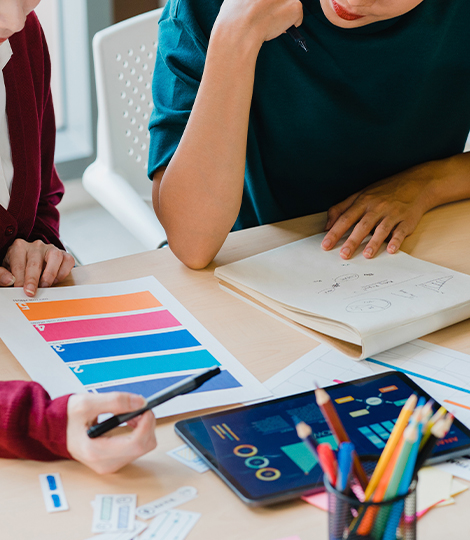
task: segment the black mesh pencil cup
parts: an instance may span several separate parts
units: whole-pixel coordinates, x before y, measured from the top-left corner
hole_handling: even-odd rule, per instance
[[[413,481],[406,495],[395,497],[389,500],[378,502],[361,502],[360,499],[363,493],[359,485],[353,481],[347,493],[342,493],[332,486],[325,474],[324,482],[328,497],[328,524],[329,540],[416,540],[416,490],[417,480]]]

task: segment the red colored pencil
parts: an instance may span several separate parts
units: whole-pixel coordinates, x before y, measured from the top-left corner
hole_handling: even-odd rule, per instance
[[[324,472],[328,477],[331,486],[334,487],[336,486],[337,474],[337,460],[334,452],[331,447],[329,443],[320,443],[317,448],[317,452],[320,464]]]
[[[350,439],[343,425],[329,396],[325,390],[318,387],[315,391],[316,400],[324,417],[327,422],[329,427],[337,441],[338,445],[343,442],[350,442]],[[365,491],[368,483],[368,478],[363,468],[356,452],[354,452],[353,463],[353,471],[363,490]]]

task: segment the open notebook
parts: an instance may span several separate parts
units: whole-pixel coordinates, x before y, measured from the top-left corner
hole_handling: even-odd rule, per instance
[[[387,253],[384,246],[375,258],[367,260],[362,255],[363,246],[352,259],[345,261],[339,255],[340,245],[327,253],[320,247],[324,234],[318,234],[216,269],[215,274],[223,288],[244,298],[309,332],[315,338],[356,359],[361,359],[417,338],[470,317],[470,276],[413,257],[402,252],[391,255]]]

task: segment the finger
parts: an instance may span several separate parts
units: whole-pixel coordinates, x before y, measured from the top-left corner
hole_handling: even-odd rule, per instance
[[[369,258],[374,257],[395,226],[396,224],[394,220],[388,219],[384,219],[377,227],[372,237],[366,246],[363,252],[364,257]]]
[[[63,258],[57,275],[53,283],[54,284],[63,281],[70,273],[72,269],[75,265],[75,260],[73,256],[66,252],[61,251]]]
[[[42,246],[39,247],[33,246],[26,252],[26,263],[24,273],[24,282],[23,286],[25,293],[29,296],[34,296],[36,293],[40,278],[43,270],[44,260],[44,252]],[[12,266],[12,270],[14,274],[14,270]]]
[[[392,254],[397,252],[406,237],[414,231],[415,227],[407,225],[406,222],[400,222],[397,226],[393,232],[392,237],[389,242],[387,247],[387,251]]]
[[[135,457],[142,455],[152,450],[156,447],[156,439],[155,430],[156,422],[155,417],[152,411],[148,411],[139,417],[137,425],[128,438],[128,444],[130,448],[135,448]]]
[[[329,230],[332,227],[339,217],[342,214],[351,207],[359,195],[358,193],[352,195],[343,201],[329,208],[327,214],[327,222],[325,226],[325,230]]]
[[[120,414],[137,410],[145,406],[146,402],[145,398],[139,395],[123,392],[109,392],[111,393],[99,394],[95,394],[89,397],[83,405],[83,413],[90,419],[94,418],[100,414],[105,413]]]
[[[62,251],[58,249],[54,246],[49,246],[46,250],[44,257],[45,266],[42,272],[40,279],[40,287],[50,287],[53,283],[57,276],[62,262]]]
[[[363,210],[362,206],[358,205],[357,206],[353,206],[340,216],[322,241],[322,249],[327,250],[332,249],[348,230],[363,217]]]
[[[2,267],[0,267],[0,286],[7,287],[12,286],[15,282],[15,278],[6,268]]]
[[[106,467],[106,472],[114,472],[138,457],[152,450],[156,447],[155,423],[155,417],[151,411],[148,411],[139,417],[138,423],[135,429],[131,432],[124,433],[101,437],[93,440],[95,453],[102,460],[107,457],[109,467]]]
[[[27,249],[28,244],[26,242],[15,240],[14,244],[10,247],[4,260],[4,264],[14,277],[15,279],[15,287],[22,287],[24,283],[24,278],[26,265]]]
[[[341,248],[340,255],[343,259],[348,259],[352,257],[358,247],[377,225],[377,224],[381,217],[377,214],[369,211],[356,225],[351,233]]]

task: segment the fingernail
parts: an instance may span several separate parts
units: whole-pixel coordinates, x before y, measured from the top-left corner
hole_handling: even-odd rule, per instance
[[[46,281],[41,281],[39,285],[40,287],[45,288],[49,287],[50,285],[50,283]]]
[[[326,249],[330,248],[332,242],[330,241],[332,240],[326,239],[322,242],[322,246],[325,250]]]
[[[397,251],[397,247],[395,245],[392,245],[388,246],[388,252],[391,253],[395,253]]]
[[[29,296],[33,296],[35,295],[35,291],[32,289],[29,288],[25,289],[26,294]]]
[[[136,409],[144,406],[145,404],[145,398],[142,396],[136,395],[132,395],[130,401],[131,407],[135,408]]]
[[[371,257],[372,255],[372,249],[370,248],[366,248],[363,253],[365,257]]]
[[[8,287],[14,284],[15,282],[16,281],[14,276],[2,276],[2,277],[0,280],[0,284],[3,286]]]
[[[344,247],[341,251],[340,253],[345,257],[349,257],[351,252],[349,248],[348,247]]]

